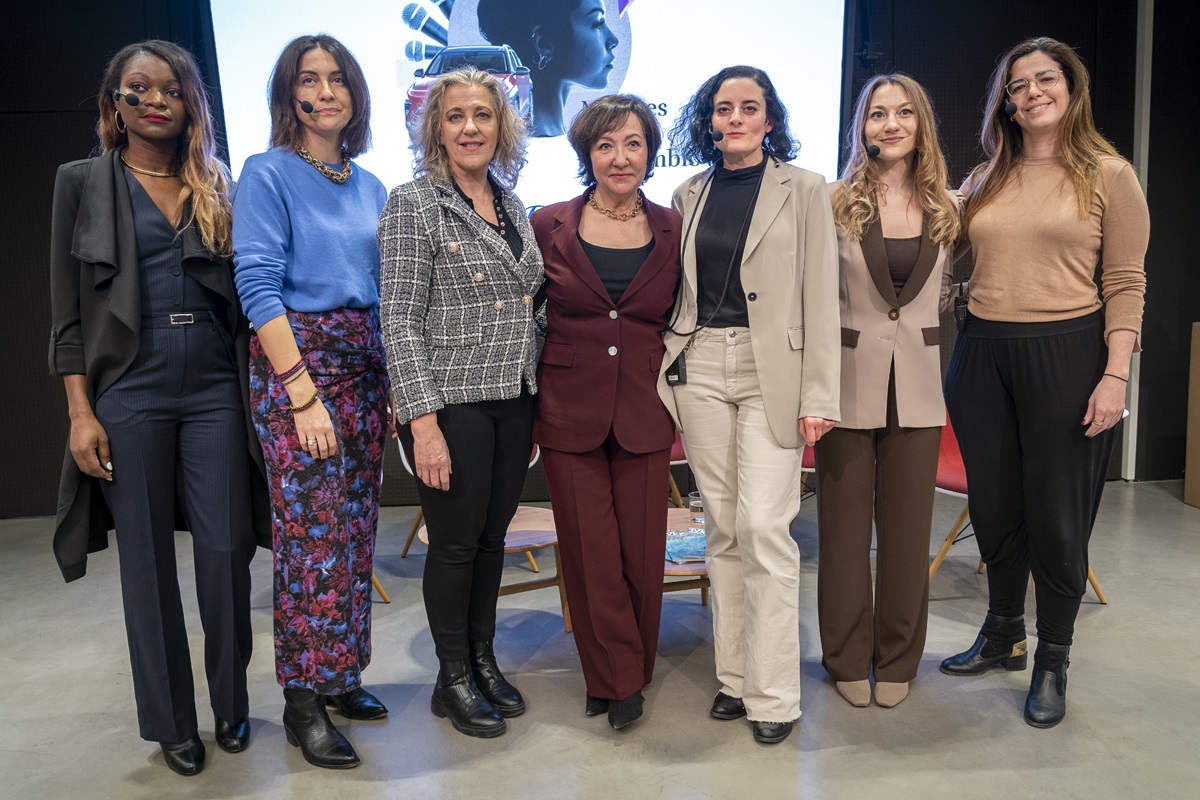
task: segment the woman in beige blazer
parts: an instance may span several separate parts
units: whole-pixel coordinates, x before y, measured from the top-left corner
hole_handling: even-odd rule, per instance
[[[839,243],[841,331],[841,421],[816,447],[819,534],[818,611],[824,665],[847,702],[862,708],[871,702],[870,674],[874,668],[876,704],[890,708],[905,699],[924,650],[927,615],[929,535],[941,428],[945,423],[939,356],[939,309],[950,302],[953,247],[960,230],[958,200],[946,189],[946,170],[927,93],[912,77],[897,73],[872,78],[860,93],[846,144],[850,155],[841,180],[830,187]],[[871,582],[872,508],[878,544],[874,599]]]
[[[726,721],[749,716],[757,742],[783,742],[799,715],[798,549],[788,530],[800,504],[799,474],[803,444],[817,441],[838,419],[839,368],[836,299],[836,240],[822,176],[785,164],[796,152],[787,129],[787,114],[766,74],[754,67],[728,67],[704,83],[683,111],[672,135],[674,146],[690,158],[713,165],[675,190],[674,207],[684,217],[683,278],[668,333],[659,392],[682,433],[687,455],[705,502],[708,574],[712,583],[716,672],[721,685],[709,714]]]

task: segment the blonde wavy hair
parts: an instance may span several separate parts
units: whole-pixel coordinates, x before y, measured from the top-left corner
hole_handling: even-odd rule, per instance
[[[843,234],[855,240],[860,240],[865,229],[879,215],[878,198],[879,165],[866,152],[865,127],[874,92],[883,85],[899,86],[906,94],[917,118],[916,141],[912,170],[916,198],[927,216],[929,236],[940,245],[953,246],[960,236],[961,222],[958,204],[947,188],[947,171],[944,157],[938,141],[936,122],[928,94],[918,82],[902,72],[875,76],[868,81],[858,96],[852,121],[846,136],[847,162],[841,175],[842,183],[832,197],[835,224]]]
[[[980,142],[987,160],[972,171],[966,182],[966,223],[1004,187],[1023,151],[1023,133],[1019,125],[1002,111],[1006,101],[1006,87],[1016,60],[1036,52],[1044,53],[1057,63],[1068,85],[1069,101],[1058,130],[1058,154],[1071,178],[1081,220],[1089,214],[1102,157],[1121,157],[1110,142],[1096,129],[1092,115],[1088,73],[1081,59],[1069,45],[1047,37],[1038,37],[1021,42],[1004,55],[990,78]]]
[[[230,178],[227,167],[216,155],[216,147],[210,115],[208,95],[195,60],[187,50],[173,43],[160,40],[149,40],[127,46],[114,55],[106,67],[98,100],[100,117],[97,129],[103,154],[128,144],[126,133],[119,130],[116,122],[119,113],[114,94],[121,90],[121,78],[130,60],[140,55],[154,56],[166,63],[180,83],[187,119],[184,131],[179,140],[176,162],[183,185],[178,198],[181,208],[190,208],[190,217],[181,221],[184,227],[194,223],[205,247],[219,256],[231,257],[231,205],[229,195]]]
[[[416,154],[414,172],[417,177],[427,174],[444,183],[453,183],[448,154],[439,141],[443,102],[446,93],[452,86],[479,86],[488,92],[496,113],[497,127],[496,149],[489,166],[503,185],[510,189],[515,187],[521,170],[526,162],[526,124],[510,105],[500,84],[495,77],[474,67],[463,67],[440,76],[430,88],[413,133],[413,143]]]

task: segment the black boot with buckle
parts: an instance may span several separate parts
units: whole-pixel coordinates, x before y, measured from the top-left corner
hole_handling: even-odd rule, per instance
[[[431,700],[431,712],[440,719],[448,717],[456,730],[467,735],[482,738],[493,738],[506,732],[506,723],[502,716],[480,692],[473,682],[467,660],[441,661],[437,681]]]
[[[1067,669],[1069,665],[1069,646],[1051,644],[1039,640],[1034,656],[1034,669],[1024,711],[1025,721],[1033,727],[1049,728],[1058,724],[1065,717],[1066,705]]]
[[[479,691],[504,718],[522,715],[526,709],[525,701],[519,691],[508,682],[499,669],[491,641],[470,643],[470,666],[473,680]]]
[[[980,633],[970,649],[945,659],[939,667],[943,673],[960,676],[982,674],[997,665],[1011,671],[1025,670],[1027,664],[1027,642],[1023,616],[1009,617],[1000,617],[989,612]]]

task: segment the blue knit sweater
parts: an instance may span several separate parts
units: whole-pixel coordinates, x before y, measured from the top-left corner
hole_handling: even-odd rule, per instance
[[[233,195],[233,239],[236,286],[246,314],[256,328],[290,310],[317,312],[343,307],[370,308],[379,305],[380,256],[376,236],[377,222],[388,193],[378,179],[355,164],[351,177],[343,184],[335,184],[288,148],[278,148],[247,158]]]

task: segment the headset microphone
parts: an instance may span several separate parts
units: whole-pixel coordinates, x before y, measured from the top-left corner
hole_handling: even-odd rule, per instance
[[[1018,106],[1010,100],[1005,102],[1004,109],[1004,113],[1010,118],[1014,117],[1018,110]]]
[[[135,95],[131,93],[123,93],[119,91],[113,91],[114,98],[119,99],[123,98],[127,105],[134,107],[140,104],[140,99]]]
[[[314,106],[310,102],[306,101],[302,101],[297,98],[294,98],[299,105],[304,114],[312,114],[314,110]]]
[[[722,132],[714,130],[710,128],[708,133],[713,142],[718,142],[723,140],[724,136]]]
[[[879,147],[873,144],[866,147],[866,152],[869,158],[874,158],[878,156],[881,152]]]

